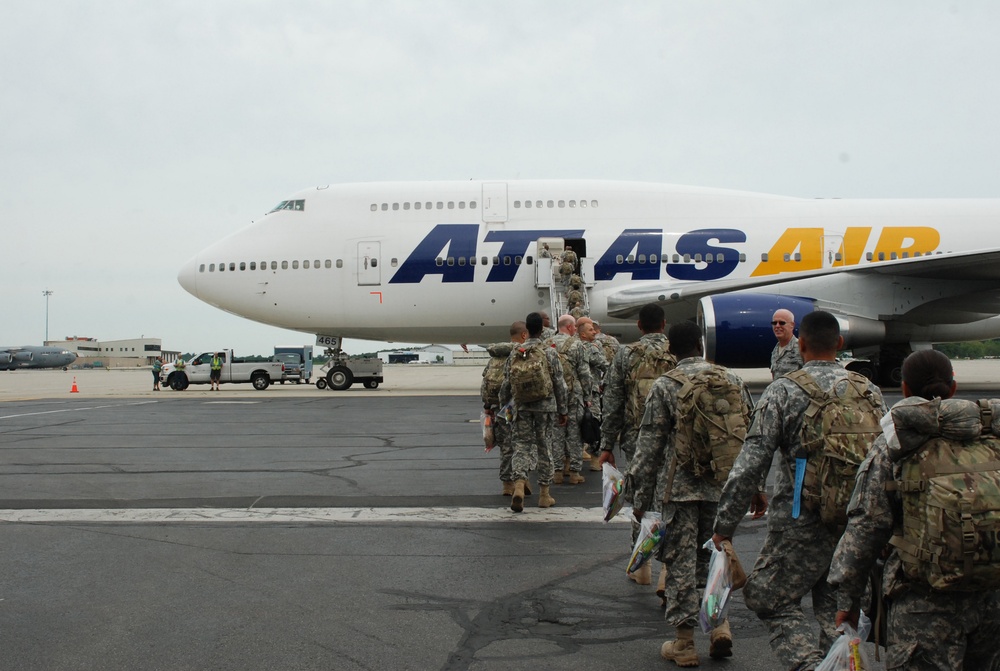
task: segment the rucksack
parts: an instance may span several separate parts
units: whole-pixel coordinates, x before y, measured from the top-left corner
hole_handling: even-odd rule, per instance
[[[568,391],[572,391],[577,381],[577,376],[575,367],[569,357],[569,353],[577,339],[572,336],[568,336],[558,341],[554,337],[546,343],[553,346],[558,354],[564,378]]]
[[[526,347],[518,347],[512,350],[510,357],[509,380],[512,395],[516,403],[521,404],[530,403],[544,399],[552,395],[554,390],[550,369],[545,350],[547,346],[539,343]]]
[[[749,409],[744,400],[741,386],[732,381],[724,368],[714,366],[690,376],[676,368],[667,372],[666,376],[681,386],[677,393],[678,406],[677,429],[674,445],[678,467],[684,468],[700,479],[712,475],[718,483],[725,482],[745,440],[749,423]]]
[[[676,367],[676,359],[668,350],[666,341],[643,342],[642,340],[630,345],[629,366],[625,379],[627,392],[625,414],[628,425],[638,427],[644,414],[646,398],[654,382],[662,375]]]
[[[1000,420],[1000,400],[938,400],[897,404],[891,411],[891,426],[886,426],[890,459],[899,466],[895,470],[899,479],[886,482],[886,489],[898,491],[903,507],[902,529],[897,529],[890,542],[896,548],[906,575],[935,589],[946,591],[1000,590]]]
[[[481,397],[484,404],[492,407],[500,405],[499,399],[500,391],[505,375],[505,364],[513,347],[513,343],[497,343],[487,348],[491,358],[484,368],[482,375],[483,379],[481,386]]]
[[[803,415],[799,438],[800,444],[808,457],[801,495],[802,505],[808,510],[819,513],[822,521],[830,527],[841,527],[847,524],[847,508],[853,493],[857,471],[873,443],[882,430],[879,421],[883,415],[881,396],[869,387],[867,377],[848,370],[845,385],[839,380],[829,392],[823,391],[807,370],[801,369],[785,375],[810,396],[810,402]]]

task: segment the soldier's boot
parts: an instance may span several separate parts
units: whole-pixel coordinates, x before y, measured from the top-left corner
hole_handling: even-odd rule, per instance
[[[694,643],[693,636],[694,630],[690,627],[678,627],[675,640],[665,642],[661,648],[661,657],[674,662],[678,667],[695,667],[699,665],[699,660]]]
[[[589,470],[596,472],[602,472],[602,466],[599,461],[599,456],[593,456],[590,461]]]
[[[583,452],[583,459],[585,460],[589,460],[593,458],[593,456],[589,451],[589,445],[588,445],[584,447]]]
[[[732,656],[732,636],[727,618],[710,632],[710,657],[717,659],[724,658]]]
[[[523,510],[524,492],[526,480],[517,480],[514,484],[514,490],[512,495],[511,510],[515,512],[522,512]]]
[[[667,567],[665,563],[660,562],[660,570],[657,583],[656,594],[661,600],[660,608],[665,610],[666,606],[665,591],[665,584],[667,572]]]
[[[569,484],[580,484],[585,482],[585,477],[579,472],[571,472],[568,481]]]
[[[651,571],[650,562],[646,561],[637,571],[631,573],[627,573],[628,578],[640,585],[647,585],[651,584]]]
[[[571,471],[570,468],[570,461],[567,456],[564,460],[562,472],[564,476],[569,476]]]
[[[563,472],[560,470],[556,470],[553,475],[552,484],[563,484]]]
[[[503,481],[503,485],[502,494],[504,496],[512,496],[514,492],[514,482],[510,481]]]
[[[532,491],[530,487],[530,483],[527,479],[524,482],[524,492],[525,496],[531,495]]]
[[[540,485],[540,490],[538,504],[538,508],[547,508],[555,505],[556,501],[550,494],[550,489],[548,485]]]

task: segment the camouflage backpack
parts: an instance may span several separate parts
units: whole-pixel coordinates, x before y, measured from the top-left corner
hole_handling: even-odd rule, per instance
[[[534,402],[547,398],[553,394],[553,386],[550,370],[545,351],[546,345],[539,343],[526,347],[518,347],[512,350],[510,357],[509,380],[512,396],[517,404],[522,404]]]
[[[749,423],[749,409],[744,401],[741,387],[732,381],[724,368],[715,365],[690,377],[677,368],[670,371],[665,375],[680,385],[677,395],[679,406],[676,421],[677,431],[674,443],[678,467],[684,468],[701,479],[712,474],[717,482],[725,482],[745,440]]]
[[[555,348],[560,360],[564,379],[568,391],[572,391],[577,383],[576,369],[569,357],[570,350],[579,339],[573,336],[569,336],[560,340],[553,338],[548,341],[549,345]]]
[[[676,359],[667,349],[668,345],[666,341],[644,342],[640,340],[630,346],[629,359],[629,369],[626,375],[626,387],[627,391],[625,413],[626,420],[630,426],[638,427],[644,414],[646,398],[654,382],[662,375],[676,367]]]
[[[847,522],[847,508],[853,492],[858,468],[881,431],[879,421],[883,414],[880,395],[869,389],[867,377],[848,370],[846,384],[839,380],[829,393],[822,390],[807,370],[799,370],[785,375],[809,395],[811,401],[804,413],[799,439],[808,459],[802,489],[802,504],[806,509],[819,513],[822,521],[829,526],[845,526]]]
[[[891,409],[891,421],[884,421],[890,459],[897,465],[894,471],[897,479],[886,483],[886,489],[898,491],[903,506],[902,528],[897,530],[890,542],[896,549],[907,576],[938,590],[951,591],[1000,590],[1000,437],[1000,400],[937,400],[909,399]]]
[[[500,405],[499,399],[500,389],[504,380],[505,363],[513,347],[513,343],[498,343],[491,345],[487,348],[491,358],[484,368],[482,375],[483,379],[481,386],[481,397],[485,406],[495,407]]]

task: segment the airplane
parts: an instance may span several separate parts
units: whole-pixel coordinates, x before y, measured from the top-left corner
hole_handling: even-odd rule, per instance
[[[0,346],[0,370],[14,370],[22,368],[63,368],[64,370],[77,359],[77,353],[58,347],[40,346],[16,346],[6,347]]]
[[[629,342],[639,336],[635,321],[639,308],[652,301],[664,307],[668,321],[697,320],[704,332],[707,359],[732,367],[767,367],[775,341],[769,320],[776,309],[787,308],[798,318],[817,308],[837,315],[847,348],[856,359],[847,365],[884,384],[898,385],[905,355],[936,343],[1000,338],[1000,249],[986,243],[1000,222],[1000,199],[809,199],[718,189],[636,182],[557,180],[517,181],[384,182],[320,186],[299,191],[247,227],[198,252],[177,274],[182,287],[205,303],[258,322],[309,333],[339,352],[340,338],[449,344],[506,341],[510,323],[542,309],[555,316],[568,310],[557,252],[570,246],[578,256],[586,310],[609,333]]]

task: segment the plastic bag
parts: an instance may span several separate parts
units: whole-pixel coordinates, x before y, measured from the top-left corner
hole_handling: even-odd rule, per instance
[[[486,452],[490,452],[495,445],[492,416],[485,411],[481,411],[481,424],[485,449]]]
[[[625,499],[623,492],[623,475],[613,466],[605,462],[602,466],[602,481],[603,499],[604,521],[608,522],[618,514],[624,505]]]
[[[646,512],[640,522],[640,528],[637,540],[627,566],[626,573],[634,573],[647,561],[662,543],[664,535],[664,527],[660,513]]]
[[[859,616],[858,631],[846,622],[837,629],[843,633],[832,645],[824,660],[816,667],[816,671],[858,671],[874,669],[874,665],[867,658],[867,650],[863,649],[863,643],[867,638],[871,625],[870,619],[862,611]]]
[[[725,620],[733,585],[729,558],[725,552],[716,549],[714,544],[710,538],[702,547],[711,550],[712,555],[710,561],[707,580],[703,595],[699,612],[699,621],[704,632],[708,633]]]

